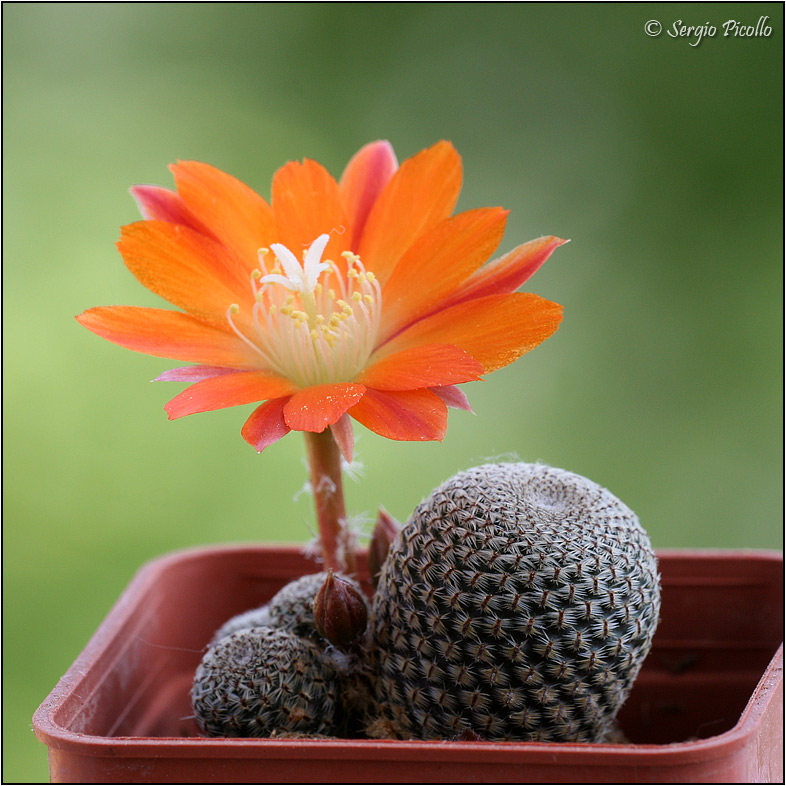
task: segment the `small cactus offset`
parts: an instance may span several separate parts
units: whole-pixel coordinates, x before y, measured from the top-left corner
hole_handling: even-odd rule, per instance
[[[331,735],[336,732],[339,691],[336,672],[324,658],[319,647],[311,641],[284,629],[262,627],[243,629],[220,640],[209,649],[197,670],[192,690],[192,704],[199,725],[207,736],[248,737],[265,737],[282,733],[322,734]]]
[[[579,475],[540,464],[484,465],[455,475],[420,504],[393,544],[381,572],[374,603],[376,687],[374,717],[367,730],[371,736],[396,738],[518,740],[601,742],[605,739],[650,647],[659,616],[660,598],[657,564],[647,536],[634,513],[608,491]]]

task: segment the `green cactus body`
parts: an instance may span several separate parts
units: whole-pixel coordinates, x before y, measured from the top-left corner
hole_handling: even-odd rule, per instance
[[[286,630],[262,627],[243,629],[224,638],[209,648],[196,672],[192,692],[192,704],[198,724],[206,735],[232,737],[266,737],[280,733],[332,735],[336,732],[337,710],[339,703],[337,676],[317,645]]]
[[[375,634],[375,719],[368,728],[371,736],[428,739],[448,739],[471,735],[490,740],[602,741],[607,735],[651,645],[659,614],[659,580],[655,556],[635,514],[607,490],[574,473],[535,464],[484,465],[455,475],[420,504],[392,546],[382,570],[374,602]]]

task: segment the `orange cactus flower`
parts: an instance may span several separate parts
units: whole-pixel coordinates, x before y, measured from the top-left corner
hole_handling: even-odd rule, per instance
[[[270,203],[233,177],[207,164],[187,160],[172,166],[177,190],[142,185],[131,189],[146,219],[123,227],[118,247],[129,270],[149,289],[181,310],[120,306],[92,308],[76,317],[81,324],[108,340],[135,351],[196,364],[166,372],[158,378],[193,383],[165,405],[170,419],[226,407],[261,402],[243,425],[242,436],[259,452],[292,430],[319,433],[329,427],[346,458],[352,454],[352,418],[378,434],[396,440],[441,440],[446,431],[448,406],[470,407],[457,386],[508,364],[549,337],[560,325],[561,307],[535,295],[515,291],[564,241],[553,236],[533,240],[484,266],[503,236],[508,211],[498,208],[480,208],[452,215],[462,181],[461,159],[450,143],[442,141],[398,165],[390,143],[379,141],[365,146],[353,157],[338,182],[316,161],[290,162],[275,173]]]

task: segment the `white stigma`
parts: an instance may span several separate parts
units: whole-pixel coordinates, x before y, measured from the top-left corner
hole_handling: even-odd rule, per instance
[[[321,261],[321,257],[329,240],[329,235],[323,234],[314,241],[306,253],[302,267],[293,253],[285,246],[281,244],[271,244],[271,248],[284,270],[285,275],[274,273],[268,274],[259,278],[259,283],[278,283],[291,291],[302,292],[313,291],[321,273],[330,268],[329,264]],[[260,250],[260,262],[264,256],[264,250]]]
[[[329,235],[323,234],[314,241],[305,253],[302,266],[290,249],[281,244],[270,244],[275,260],[270,270],[267,264],[268,249],[259,249],[260,270],[254,272],[251,282],[256,301],[253,311],[254,334],[246,335],[237,328],[232,317],[240,310],[233,304],[226,312],[231,329],[259,354],[263,366],[286,376],[301,387],[340,382],[350,382],[363,370],[375,346],[381,308],[381,289],[373,274],[366,271],[358,256],[350,252],[342,253],[347,265],[340,267],[331,260],[321,260],[329,239]]]

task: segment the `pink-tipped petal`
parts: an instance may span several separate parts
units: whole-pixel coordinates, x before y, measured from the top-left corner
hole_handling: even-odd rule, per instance
[[[202,380],[237,372],[237,369],[212,366],[196,365],[171,369],[158,376],[153,381],[197,382]]]
[[[138,206],[144,218],[150,220],[159,220],[186,226],[203,234],[211,234],[207,229],[191,212],[177,193],[173,191],[162,187],[146,185],[133,186],[130,191]]]
[[[349,415],[345,414],[337,421],[329,427],[334,438],[343,456],[347,463],[351,463],[353,458],[354,438],[353,426]]]
[[[521,245],[499,258],[490,262],[476,272],[449,298],[442,304],[442,308],[447,308],[458,303],[489,295],[513,292],[529,279],[548,259],[555,249],[570,241],[552,236],[545,236]]]
[[[348,248],[357,248],[370,211],[382,191],[398,168],[398,163],[392,145],[387,141],[377,141],[366,145],[352,158],[343,173],[339,184],[346,208],[349,221],[352,228],[352,234],[348,244]]]
[[[453,385],[428,388],[434,393],[442,399],[445,404],[449,407],[460,409],[474,413],[468,398],[461,389]]]
[[[290,397],[283,397],[276,399],[270,400],[255,409],[242,428],[241,435],[259,453],[286,435],[291,430],[284,420],[283,409]]]

